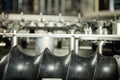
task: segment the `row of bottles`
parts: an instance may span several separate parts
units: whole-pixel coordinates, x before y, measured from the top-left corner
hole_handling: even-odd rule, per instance
[[[56,14],[60,13],[65,14],[70,14],[79,13],[80,11],[80,1],[78,0],[73,1],[75,0],[0,0],[0,12],[4,12],[2,11],[8,12],[12,12],[16,13],[20,12],[29,13],[37,13],[41,12],[47,14]]]
[[[22,11],[29,12],[33,11],[33,7],[29,7],[32,5],[33,5],[33,0],[0,0],[0,12],[4,11],[7,12],[21,12]]]

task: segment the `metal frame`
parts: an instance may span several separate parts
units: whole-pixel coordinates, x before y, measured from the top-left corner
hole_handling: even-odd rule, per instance
[[[14,20],[12,21],[16,20],[20,20],[23,19],[31,21],[33,21],[41,19],[41,18],[49,21],[55,21],[60,19],[64,19],[64,21],[72,21],[78,19],[78,16],[67,16],[53,15],[40,15],[42,14],[39,15],[35,14],[37,15],[33,14],[26,14],[22,15],[18,14],[9,14],[8,16],[8,20]],[[48,1],[49,1],[50,0],[48,0]]]
[[[36,34],[30,33],[16,33],[16,31],[13,31],[13,33],[7,33],[3,32],[5,33],[0,33],[0,35],[4,36],[5,37],[12,37],[12,47],[13,47],[17,45],[17,37],[45,37],[49,36],[47,37],[61,38],[69,38],[70,40],[70,50],[75,50],[76,53],[78,53],[79,49],[79,40],[98,40],[99,42],[99,47],[98,45],[99,49],[99,53],[102,54],[102,49],[104,42],[104,41],[108,40],[109,41],[120,41],[120,35],[105,35],[93,34],[89,35],[83,34],[74,34],[74,32],[71,32],[71,34],[40,34],[34,33]]]
[[[87,34],[41,34],[33,33],[35,34],[31,33],[0,33],[0,35],[2,35],[8,37],[16,36],[17,37],[42,37],[47,36],[57,38],[72,38],[70,37],[78,38],[82,40],[105,40],[116,41],[120,41],[120,35],[106,35],[92,34],[88,35],[90,34],[86,35]]]

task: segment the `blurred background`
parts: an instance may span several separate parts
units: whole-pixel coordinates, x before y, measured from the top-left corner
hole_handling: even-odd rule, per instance
[[[89,13],[90,15],[90,11],[92,13],[97,13],[101,11],[112,11],[119,10],[120,8],[120,0],[0,0],[0,12],[16,13],[25,12],[23,13],[39,14],[41,12],[45,14],[50,14],[54,15],[60,13],[64,14],[65,15],[75,15],[79,13],[81,13],[81,15],[86,15],[84,14]]]

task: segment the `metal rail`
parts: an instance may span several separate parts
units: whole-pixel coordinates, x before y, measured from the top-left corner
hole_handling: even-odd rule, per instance
[[[66,16],[52,15],[39,15],[35,14],[37,15],[33,14],[26,14],[22,15],[18,14],[9,14],[8,19],[11,20],[19,20],[23,19],[28,20],[33,20],[31,21],[36,20],[41,19],[41,18],[49,21],[49,20],[51,21],[55,21],[60,19],[64,19],[64,21],[72,21],[78,19],[78,16]]]
[[[93,34],[89,35],[88,33],[88,35],[84,34],[41,34],[33,33],[35,34],[31,33],[0,33],[1,36],[12,37],[14,36],[19,37],[45,37],[45,36],[57,38],[72,38],[70,37],[78,38],[82,40],[105,40],[116,41],[120,41],[120,35],[105,35]]]
[[[68,34],[44,34],[30,33],[16,33],[16,31],[12,32],[14,33],[0,33],[1,36],[8,37],[12,37],[12,47],[16,46],[17,44],[17,37],[32,37],[36,38],[37,37],[46,37],[61,38],[69,38],[70,40],[70,50],[75,50],[76,53],[78,53],[79,47],[79,40],[98,40],[99,42],[99,53],[102,54],[102,49],[104,41],[107,41],[105,40],[110,41],[120,41],[120,35],[107,35],[93,34],[89,35],[83,34],[72,34],[74,33]]]

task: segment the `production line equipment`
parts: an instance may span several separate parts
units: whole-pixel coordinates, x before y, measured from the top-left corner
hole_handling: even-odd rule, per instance
[[[76,41],[76,39],[85,40],[96,40],[100,41],[100,42],[105,40],[110,41],[118,41],[120,38],[120,36],[118,35],[94,35],[76,34],[39,34],[25,33],[27,34],[21,33],[16,33],[14,30],[14,33],[0,33],[0,35],[3,35],[7,37],[12,37],[13,42],[13,46],[10,52],[7,54],[1,57],[0,64],[0,79],[3,80],[45,80],[51,78],[49,79],[68,80],[119,80],[119,61],[118,59],[118,63],[117,60],[119,57],[116,59],[117,58],[102,55],[101,51],[96,51],[91,55],[87,57],[83,57],[78,55],[78,53],[76,53],[77,47],[72,46],[75,45]],[[57,56],[52,53],[53,52],[48,49],[50,48],[45,48],[43,52],[41,54],[34,56],[29,56],[24,53],[19,45],[17,45],[17,38],[19,37],[44,37],[63,38],[67,38],[71,40],[70,42],[72,45],[71,44],[70,47],[70,53],[66,55],[62,56]]]
[[[83,21],[79,19],[77,22],[69,21],[70,22],[62,21],[61,17],[57,22],[55,21],[45,21],[43,20],[44,18],[37,20],[37,22],[32,20],[28,21],[24,20],[24,18],[23,17],[33,18],[29,16],[24,16],[22,14],[22,19],[21,18],[17,18],[22,20],[17,21],[18,20],[10,20],[2,21],[3,23],[1,24],[7,23],[6,27],[11,25],[9,24],[18,24],[23,27],[19,29],[25,30],[30,30],[30,32],[28,33],[23,33],[18,30],[10,30],[13,28],[9,28],[9,31],[4,30],[4,31],[0,33],[1,39],[0,38],[1,42],[7,43],[6,44],[0,51],[0,80],[119,80],[120,74],[120,57],[118,53],[118,55],[114,54],[114,56],[105,56],[103,50],[103,48],[105,44],[118,41],[119,43],[120,39],[119,31],[119,22],[117,21],[96,21],[98,20],[92,21]],[[37,51],[39,53],[33,56],[27,55],[30,53],[25,53],[22,48],[18,43],[19,38],[36,38],[37,48],[36,47]],[[53,49],[54,51],[54,39],[67,39],[70,41],[68,47],[69,45],[69,53],[63,56],[60,56],[54,55]],[[81,56],[79,52],[79,42],[82,41],[89,41],[97,45],[97,47],[95,47],[94,51],[91,55],[87,55],[86,57]],[[44,33],[46,34],[41,34],[34,31],[38,30],[38,29],[46,31],[50,33],[50,34]],[[117,24],[117,27],[113,27],[115,34],[114,32],[112,35],[111,29],[112,27],[107,27],[110,26],[116,26]],[[65,32],[63,33],[56,33],[57,30],[61,30]],[[13,15],[11,15],[13,19],[14,19]],[[68,18],[71,20],[74,18]],[[60,24],[59,27],[56,25]],[[81,33],[76,33],[77,31]],[[115,50],[117,49],[113,49],[113,51]]]

